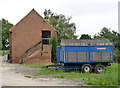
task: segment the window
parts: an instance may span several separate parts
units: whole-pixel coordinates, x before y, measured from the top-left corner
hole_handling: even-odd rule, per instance
[[[44,44],[48,44],[46,45],[51,44],[51,31],[42,31],[42,43]]]

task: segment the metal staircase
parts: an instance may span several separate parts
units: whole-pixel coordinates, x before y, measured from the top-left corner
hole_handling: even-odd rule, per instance
[[[21,57],[20,65],[21,64],[22,64],[24,60],[25,60],[33,55],[39,51],[40,49],[43,50],[43,45],[39,45],[42,44],[42,41],[39,41],[39,42],[35,44],[35,45],[31,47],[27,50],[25,52]]]

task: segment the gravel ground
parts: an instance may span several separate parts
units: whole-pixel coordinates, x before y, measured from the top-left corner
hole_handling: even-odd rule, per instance
[[[31,68],[19,65],[20,64],[11,64],[7,62],[3,62],[2,64],[2,60],[5,58],[1,56],[0,57],[0,65],[2,65],[2,72],[0,67],[0,74],[3,74],[1,75],[0,76],[0,78],[2,78],[0,81],[0,85],[3,86],[77,86],[70,80],[65,79],[61,79],[45,76],[40,76],[42,75],[36,76],[35,77],[35,73],[38,71],[39,73],[40,69],[36,68]],[[25,76],[29,76],[33,78],[31,78],[25,77]]]

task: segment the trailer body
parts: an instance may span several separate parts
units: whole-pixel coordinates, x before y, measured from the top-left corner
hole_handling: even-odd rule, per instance
[[[52,67],[56,67],[54,68],[50,68],[51,70],[58,69],[80,69],[84,72],[92,72],[92,70],[95,70],[95,72],[99,72],[103,71],[105,66],[110,66],[110,63],[113,62],[113,44],[107,39],[91,40],[66,40],[62,39],[59,47],[57,47],[57,60],[58,64],[54,65],[48,65],[47,68]]]
[[[76,44],[75,40],[73,44],[71,40],[71,42],[67,42],[67,44],[64,43],[64,45],[62,42],[60,47],[57,47],[57,60],[58,62],[69,63],[102,63],[109,62],[113,62],[113,47],[112,43],[110,43],[107,39],[106,42],[104,42],[106,40],[103,41],[101,40],[100,39],[99,42],[98,42],[94,40],[90,41],[92,42],[90,42],[86,41],[88,40],[84,41],[84,45],[79,43],[81,42],[79,41],[80,42]],[[92,44],[95,42],[96,44]],[[93,42],[91,41],[95,41]],[[101,41],[102,41],[101,43],[100,40]]]
[[[58,62],[69,63],[100,63],[109,62],[113,62],[113,46],[107,46],[103,45],[105,46],[63,46],[57,47],[57,60]]]

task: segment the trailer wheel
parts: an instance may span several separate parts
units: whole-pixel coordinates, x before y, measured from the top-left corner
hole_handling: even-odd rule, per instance
[[[84,64],[82,67],[82,72],[86,73],[89,72],[91,73],[92,69],[90,64]]]
[[[104,71],[105,70],[104,65],[100,64],[97,64],[95,67],[95,71],[96,73],[100,73]]]

